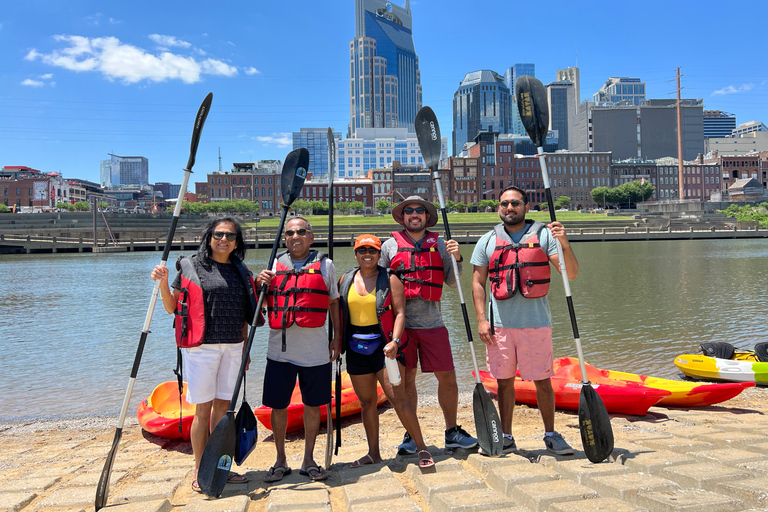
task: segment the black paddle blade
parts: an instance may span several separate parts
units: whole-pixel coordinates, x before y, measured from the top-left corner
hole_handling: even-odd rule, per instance
[[[481,383],[477,383],[473,395],[473,410],[476,428],[476,432],[479,445],[485,453],[493,457],[499,457],[503,451],[503,434],[499,415],[493,402]]]
[[[284,205],[290,206],[300,194],[307,175],[307,171],[309,164],[309,151],[305,148],[299,148],[292,151],[286,156],[281,175],[281,191]]]
[[[234,418],[234,412],[230,410],[219,422],[209,437],[202,455],[197,478],[201,489],[209,498],[219,498],[226,484],[235,454],[236,442],[236,428]]]
[[[609,415],[602,400],[592,386],[587,383],[582,386],[579,403],[578,417],[583,449],[588,459],[594,463],[602,462],[612,453],[614,446],[614,439]]]
[[[191,171],[195,163],[196,154],[203,127],[209,113],[212,102],[213,94],[209,93],[203,101],[198,111],[195,121],[191,142],[189,159],[185,169]]]
[[[421,153],[425,163],[430,170],[434,172],[440,160],[442,145],[439,125],[436,117],[432,109],[427,106],[423,106],[418,112],[415,119],[415,129]]]
[[[111,472],[119,446],[122,434],[122,428],[117,428],[115,432],[111,449],[108,455],[101,475],[97,486],[97,490],[95,500],[95,510],[97,511],[106,506],[107,499],[109,494],[109,488]]]
[[[542,147],[547,135],[549,124],[549,109],[546,92],[542,82],[535,78],[527,75],[523,75],[518,78],[515,83],[516,96],[518,108],[521,120],[529,136],[537,147]]]
[[[327,133],[327,141],[329,156],[329,168],[328,170],[330,178],[329,179],[332,184],[333,169],[334,170],[336,158],[335,149],[335,140],[333,130],[329,126]]]

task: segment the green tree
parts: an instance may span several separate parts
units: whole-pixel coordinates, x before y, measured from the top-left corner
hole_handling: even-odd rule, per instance
[[[98,201],[98,206],[102,211],[107,209],[109,207],[108,203],[104,202],[105,201],[100,201],[99,203]]]
[[[65,202],[57,202],[55,206],[58,210],[74,211],[75,207],[71,203]]]
[[[387,212],[391,207],[392,206],[389,200],[378,200],[375,207],[382,214]]]
[[[329,211],[329,207],[328,202],[316,200],[310,202],[310,207],[314,215],[327,215]]]
[[[569,207],[571,203],[571,199],[569,196],[565,195],[561,195],[554,203],[555,210],[556,209],[566,208],[570,208]]]
[[[291,208],[298,213],[304,213],[304,214],[308,213],[311,208],[310,201],[298,199],[292,203]]]
[[[342,201],[343,202],[334,203],[334,209],[339,211],[339,212],[343,214],[348,212],[350,208],[350,202],[346,202]]]
[[[83,201],[79,201],[74,204],[75,211],[90,211],[91,205],[87,202]]]
[[[479,210],[479,211],[484,212],[489,206],[492,210],[498,208],[498,201],[489,199],[486,199],[479,201],[477,205]]]
[[[606,202],[606,198],[608,191],[608,187],[600,186],[593,189],[590,193],[591,196],[594,201],[599,204],[605,206]]]
[[[0,213],[7,213],[11,211],[9,207],[4,204],[0,203]]]
[[[352,214],[356,213],[364,210],[365,206],[363,202],[359,201],[354,201],[349,203],[349,209]]]

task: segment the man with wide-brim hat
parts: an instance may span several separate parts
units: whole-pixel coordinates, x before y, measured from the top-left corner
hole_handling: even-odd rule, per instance
[[[456,259],[460,273],[462,259],[458,242],[451,240],[447,241],[427,229],[437,224],[438,217],[436,206],[416,195],[407,198],[392,209],[393,219],[403,226],[403,230],[392,233],[392,237],[382,244],[379,265],[392,269],[403,281],[406,299],[404,338],[408,340],[404,351],[405,361],[404,384],[407,398],[415,410],[418,401],[415,379],[419,362],[423,373],[433,373],[438,381],[438,398],[445,420],[445,447],[469,449],[477,446],[477,440],[457,425],[458,389],[448,332],[443,321],[440,302],[444,284],[456,289],[458,276],[454,273],[451,258]],[[402,454],[412,454],[416,452],[415,442],[407,431],[398,452]]]

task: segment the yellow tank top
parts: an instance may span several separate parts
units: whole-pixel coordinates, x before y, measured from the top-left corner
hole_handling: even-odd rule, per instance
[[[357,326],[364,326],[377,325],[378,321],[376,313],[376,289],[374,288],[372,292],[365,296],[361,296],[357,293],[354,284],[350,288],[348,294],[348,304],[351,324]]]

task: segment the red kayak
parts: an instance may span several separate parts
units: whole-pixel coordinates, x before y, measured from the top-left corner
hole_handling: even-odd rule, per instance
[[[186,402],[187,382],[183,383],[182,401],[180,408],[178,385],[177,381],[167,381],[158,385],[151,394],[140,403],[137,409],[137,418],[143,429],[153,434],[169,439],[179,439],[190,440],[190,431],[196,405]],[[179,418],[180,414],[182,418],[181,425],[181,432],[179,432]]]
[[[350,378],[347,372],[342,372],[341,416],[344,417],[359,413],[362,409],[360,402],[353,389]],[[304,406],[299,386],[297,381],[291,397],[291,401],[288,409],[287,432],[291,432],[303,429],[303,420]],[[256,417],[267,429],[272,430],[271,419],[271,408],[265,406],[261,406],[253,411]],[[386,396],[380,384],[377,384],[377,405],[380,405],[387,400]],[[320,408],[321,414],[320,423],[323,424],[327,421],[327,408],[324,406]],[[332,401],[332,418],[336,418],[335,396]]]

